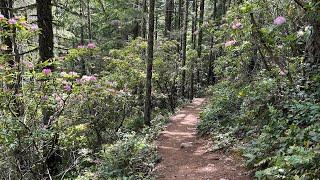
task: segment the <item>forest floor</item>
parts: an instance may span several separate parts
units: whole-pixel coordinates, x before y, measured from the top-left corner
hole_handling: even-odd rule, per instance
[[[187,105],[182,109],[170,118],[170,123],[164,132],[162,132],[158,140],[158,150],[161,157],[161,162],[156,167],[154,173],[157,180],[234,180],[245,180],[250,179],[250,177],[241,163],[241,160],[235,160],[235,158],[226,155],[222,153],[214,152],[211,151],[212,142],[203,138],[198,137],[196,133],[196,127],[201,109],[206,104],[206,99],[202,98],[195,98],[192,103]]]

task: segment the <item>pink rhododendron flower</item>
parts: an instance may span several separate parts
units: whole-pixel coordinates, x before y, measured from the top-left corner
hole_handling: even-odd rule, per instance
[[[274,24],[277,25],[281,25],[285,23],[286,21],[285,17],[281,16],[277,17],[274,21]]]
[[[27,66],[27,68],[31,69],[35,66],[34,65],[33,63],[28,61],[24,61],[23,63]]]
[[[57,95],[55,95],[55,99],[58,103],[62,104],[60,103],[63,103],[63,98],[62,100],[61,96]]]
[[[4,68],[4,67],[1,63],[0,65],[0,69],[3,70]]]
[[[70,92],[72,89],[73,88],[69,85],[65,85],[64,88],[65,91]]]
[[[279,75],[283,76],[287,75],[287,74],[286,70],[280,70]]]
[[[90,42],[87,46],[88,49],[92,49],[96,48],[95,44],[91,42],[91,44]]]
[[[45,68],[44,70],[43,68],[43,72],[42,70],[43,74],[45,74],[47,76],[51,74],[52,73],[51,69],[47,68]]]
[[[95,81],[98,79],[94,76],[89,76],[85,75],[80,79],[85,82]]]
[[[65,75],[66,77],[67,73],[63,71],[63,72],[60,73],[60,76],[64,77]]]
[[[39,25],[33,24],[32,24],[30,29],[33,31],[37,31],[39,29],[38,26]]]
[[[12,18],[8,20],[8,22],[10,25],[14,25],[18,23],[17,22],[16,19]]]
[[[98,79],[94,76],[91,76],[90,79],[90,81],[96,81]]]
[[[234,22],[232,26],[232,29],[241,29],[242,28],[242,24],[239,22]]]
[[[225,47],[227,47],[235,45],[237,42],[238,41],[233,40],[229,40],[231,41],[227,41],[225,44]]]
[[[1,20],[5,19],[4,15],[0,14],[0,20]]]
[[[84,47],[84,46],[80,44],[80,46],[79,44],[77,48],[79,49],[83,49]]]

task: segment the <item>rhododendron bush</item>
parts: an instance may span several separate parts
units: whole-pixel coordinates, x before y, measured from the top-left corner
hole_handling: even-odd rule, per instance
[[[0,8],[0,86],[0,179],[51,179],[78,178],[83,179],[91,175],[103,178],[110,176],[132,176],[136,177],[147,176],[152,169],[157,157],[153,141],[161,129],[160,125],[166,120],[166,114],[175,110],[182,98],[172,96],[174,92],[167,91],[166,86],[175,87],[178,76],[175,61],[177,54],[176,50],[177,42],[163,43],[168,60],[168,64],[162,65],[163,58],[162,54],[157,54],[159,63],[156,67],[155,77],[158,86],[152,91],[155,120],[152,127],[146,127],[143,118],[145,67],[145,53],[147,46],[146,39],[141,38],[131,39],[121,39],[127,31],[121,29],[123,25],[120,21],[113,20],[112,25],[104,18],[110,15],[97,11],[102,16],[91,16],[92,20],[101,22],[91,24],[91,38],[87,34],[86,25],[78,27],[85,23],[83,18],[78,17],[74,19],[78,12],[70,10],[66,16],[53,14],[54,18],[54,34],[52,57],[43,60],[41,55],[40,38],[45,31],[38,20],[34,16],[34,5],[22,7],[25,2],[18,1],[13,4],[18,9],[8,13],[1,1]],[[125,168],[134,170],[121,173],[110,173],[116,170],[117,166],[104,167],[108,160],[104,153],[109,152],[108,158],[118,158],[116,152],[112,150],[113,145],[123,147],[136,141],[140,143],[137,147],[146,146],[142,149],[132,149],[131,158],[135,165],[129,165]],[[115,8],[109,8],[112,19],[117,17],[127,21],[118,11],[121,1]],[[162,73],[168,73],[173,77],[163,79]],[[137,14],[131,9],[127,11],[132,14],[132,20]],[[92,9],[96,11],[95,4],[91,4]],[[73,8],[78,9],[78,1]],[[97,28],[98,23],[103,29]],[[149,165],[143,165],[147,160]],[[50,39],[44,39],[45,43]]]
[[[211,26],[215,30],[207,32],[213,36],[221,48],[220,53],[215,60],[215,73],[219,80],[217,84],[208,89],[212,97],[211,103],[202,115],[202,120],[198,127],[199,134],[212,136],[214,150],[221,150],[240,155],[246,160],[246,165],[253,170],[252,176],[258,179],[319,179],[320,168],[319,159],[319,145],[320,110],[319,102],[320,92],[319,65],[312,60],[316,59],[320,62],[316,51],[310,54],[310,43],[315,45],[320,43],[319,32],[319,5],[318,1],[265,1],[254,0],[232,4],[226,13],[216,17]]]

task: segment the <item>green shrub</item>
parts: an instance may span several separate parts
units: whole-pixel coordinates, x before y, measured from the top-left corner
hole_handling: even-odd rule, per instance
[[[157,158],[156,149],[154,145],[149,142],[142,136],[137,135],[133,133],[134,134],[125,134],[122,139],[114,144],[110,145],[105,145],[100,153],[101,157],[101,162],[99,170],[100,177],[104,179],[111,178],[119,178],[126,177],[136,179],[141,179],[147,176],[153,168],[155,162]]]
[[[320,124],[319,120],[320,114],[320,106],[316,99],[316,94],[309,94],[297,88],[292,87],[288,88],[289,84],[285,81],[272,78],[266,78],[258,75],[255,79],[246,85],[238,87],[226,81],[222,81],[209,90],[213,97],[210,104],[201,116],[201,121],[198,127],[199,134],[204,135],[210,135],[214,143],[214,150],[221,149],[228,150],[233,147],[240,149],[248,166],[256,171],[255,177],[259,179],[315,179],[319,177],[320,171]]]

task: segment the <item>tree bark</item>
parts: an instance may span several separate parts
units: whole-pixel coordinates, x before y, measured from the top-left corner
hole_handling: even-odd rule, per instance
[[[196,50],[197,46],[197,38],[196,34],[197,28],[198,10],[198,0],[194,0],[193,3],[193,11],[194,15],[192,19],[192,38],[191,40],[193,45],[192,46],[193,50]],[[191,68],[190,87],[190,97],[188,97],[192,100],[194,97],[194,64],[196,60],[197,59],[193,59],[191,63]]]
[[[54,45],[53,25],[52,24],[53,19],[52,12],[52,4],[51,0],[37,0],[37,11],[38,25],[41,30],[39,37],[39,50],[40,60],[43,62],[48,60],[54,57],[53,49]],[[51,177],[49,176],[58,174],[59,169],[59,165],[61,161],[61,158],[59,154],[59,149],[58,144],[59,138],[59,134],[56,133],[53,139],[46,141],[48,142],[44,145],[43,156],[45,159],[45,163],[43,169],[44,174],[46,179]],[[50,118],[53,113],[53,109],[49,108],[43,110],[43,125],[48,126],[48,130],[52,127],[51,125]],[[54,69],[50,66],[46,68]]]
[[[189,2],[188,0],[184,0],[184,9],[183,24],[183,28],[182,45],[182,68],[183,66],[182,74],[181,91],[182,96],[185,97],[186,97],[185,89],[186,83],[185,84],[186,78],[186,72],[185,68],[186,64],[186,52],[187,40],[188,22],[188,12]]]
[[[199,28],[198,43],[197,52],[198,56],[198,60],[200,60],[202,57],[202,44],[203,36],[203,32],[202,25],[203,27],[204,14],[205,0],[201,0],[200,3],[200,7],[199,24]],[[200,72],[199,68],[197,70],[197,83],[201,83]],[[201,66],[201,61],[197,63],[199,67],[200,64],[200,68]]]
[[[183,0],[179,0],[178,7],[178,26],[177,26],[180,31],[181,28],[182,20],[183,16],[182,9],[183,4]]]
[[[170,35],[171,30],[172,32],[172,19],[174,8],[174,0],[166,0],[165,9],[165,28],[164,35],[165,37],[169,37]]]
[[[204,12],[205,0],[201,0],[200,6],[200,10],[199,25],[199,30],[198,45],[198,58],[201,58],[202,54],[202,48],[203,32],[203,27],[202,29],[204,18]]]
[[[40,32],[39,39],[39,51],[40,59],[41,61],[45,61],[54,57],[53,49],[54,45],[53,36],[53,29],[52,22],[53,18],[52,13],[52,7],[51,0],[37,0],[37,9],[38,25],[41,30]]]
[[[212,35],[211,38],[210,44],[210,48],[209,65],[207,81],[207,84],[210,85],[214,84],[216,80],[214,72],[214,61],[216,57],[216,56],[213,50],[214,44],[214,35]],[[213,5],[213,11],[212,16],[213,14],[213,18],[214,22],[216,20],[218,15],[217,8],[217,0],[214,0]]]
[[[91,16],[90,4],[90,0],[87,0],[87,14],[88,28],[88,37],[90,42],[92,41],[93,37],[92,31]]]
[[[142,27],[142,32],[141,30],[142,36],[145,40],[146,38],[147,30],[146,26],[147,28],[147,19],[146,17],[148,12],[147,1],[148,0],[143,0],[143,12]]]
[[[149,24],[148,39],[147,58],[147,69],[146,88],[145,106],[144,113],[144,120],[146,125],[150,126],[151,124],[151,117],[152,103],[151,99],[152,85],[152,77],[153,61],[154,41],[154,24],[155,12],[154,14],[155,8],[155,0],[150,0],[149,7]]]
[[[214,43],[214,38],[212,35],[210,45],[210,54],[209,59],[208,72],[207,83],[208,85],[212,85],[215,81],[214,70],[213,72],[214,65],[215,55],[213,51]]]
[[[81,24],[80,31],[80,44],[82,47],[85,43],[84,36],[84,26],[85,25]],[[80,61],[81,71],[82,75],[85,75],[86,73],[86,68],[85,59],[82,57],[80,57]],[[80,18],[84,18],[84,13],[83,15],[84,10],[83,8],[84,4],[83,6],[83,2],[84,1],[80,0]]]
[[[154,38],[157,43],[158,37],[158,28],[157,30],[158,24],[158,17],[159,19],[158,15],[155,15],[155,30],[154,35],[155,37]]]

